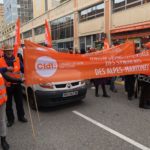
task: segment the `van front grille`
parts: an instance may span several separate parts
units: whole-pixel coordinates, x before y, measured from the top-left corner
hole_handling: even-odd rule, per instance
[[[79,85],[79,82],[75,82],[71,83],[72,86],[76,86]]]
[[[56,88],[65,88],[66,86],[66,84],[59,84],[54,86],[56,86]]]

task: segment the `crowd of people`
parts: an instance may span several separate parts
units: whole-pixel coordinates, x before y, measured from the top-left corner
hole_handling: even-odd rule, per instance
[[[149,76],[143,75],[145,78],[149,78],[149,80],[148,79],[145,83],[145,80],[139,80],[139,75],[127,75],[122,77],[121,77],[124,82],[124,85],[125,91],[127,94],[127,99],[129,100],[133,100],[135,96],[135,98],[139,98],[139,107],[142,108],[146,109],[150,109],[150,82],[146,82],[148,81],[150,81],[150,78]],[[104,97],[109,98],[110,96],[107,91],[106,86],[108,83],[110,87],[111,92],[117,93],[117,88],[116,90],[115,83],[116,77],[112,77],[110,78],[105,78],[91,79],[90,81],[94,86],[95,92],[95,96],[97,97],[101,96],[99,94],[99,86],[101,86],[103,94],[102,92],[102,95]],[[137,47],[139,46],[135,44],[135,53],[139,53],[143,51],[144,50],[150,50],[150,46],[145,44],[143,44],[141,48]],[[95,49],[97,48],[87,47],[87,49],[81,49],[80,54],[90,53],[98,51]],[[77,54],[79,53],[78,49],[74,49],[70,48],[69,49],[68,53],[73,54]],[[119,45],[118,41],[113,44],[113,47]]]
[[[127,94],[128,101],[129,100],[133,100],[135,96],[135,98],[139,98],[139,107],[142,108],[146,109],[150,109],[150,76],[146,75],[142,75],[143,76],[143,80],[140,80],[139,77],[140,75],[127,75],[122,77],[121,77],[124,82],[125,87],[125,91]],[[110,97],[107,93],[105,85],[106,86],[108,84],[110,85],[110,89],[111,91],[116,93],[117,91],[116,86],[115,88],[115,83],[116,77],[110,77],[112,78],[107,78],[91,79],[91,81],[94,85],[95,89],[95,96],[98,97],[99,97],[99,86],[100,84],[102,89],[103,95],[103,97],[109,98]],[[148,45],[144,45],[143,43],[142,48],[135,46],[135,53],[139,53],[145,50],[150,50],[150,46]],[[87,48],[87,52],[90,53],[94,52],[97,50],[93,48]],[[118,43],[114,45],[114,46],[118,45]]]
[[[121,79],[124,83],[124,89],[127,94],[127,99],[131,101],[132,100],[135,98],[139,98],[139,107],[142,108],[146,109],[150,109],[150,83],[150,79],[146,81],[144,80],[139,80],[139,79],[138,75],[125,75],[127,76],[120,77],[119,80]],[[99,85],[101,85],[102,91],[102,96],[108,98],[111,96],[109,95],[106,89],[106,85],[109,85],[111,91],[115,93],[117,93],[118,92],[116,87],[115,85],[116,77],[111,77],[113,78],[108,78],[92,79],[90,83],[94,85],[95,92],[95,96],[97,97],[101,96],[99,94]],[[145,78],[149,78],[149,77],[145,75],[141,75]],[[112,83],[113,85],[114,88],[112,88]],[[91,87],[92,89],[94,88],[92,87]]]

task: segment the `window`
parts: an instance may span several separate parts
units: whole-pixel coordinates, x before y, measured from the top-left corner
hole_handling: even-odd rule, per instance
[[[144,4],[145,3],[146,3],[150,2],[150,0],[112,0],[112,11],[115,12],[116,12],[128,9],[129,8]]]
[[[80,12],[80,21],[85,21],[86,19],[87,10],[84,10]]]
[[[26,38],[32,37],[32,30],[28,30],[30,31],[27,31],[23,33],[23,37]]]
[[[96,15],[99,16],[103,16],[104,14],[104,3],[103,3],[99,5],[97,5],[96,13],[97,11]]]
[[[86,45],[90,47],[91,47],[91,36],[87,36],[86,39]]]
[[[60,27],[60,39],[64,39],[66,37],[65,28],[66,27]]]
[[[69,38],[71,35],[71,31],[70,26],[66,26],[66,38]]]
[[[81,53],[83,53],[90,47],[95,47],[96,48],[95,42],[96,44],[97,40],[97,34],[93,34],[95,35],[90,35],[82,37],[80,37],[80,47]]]
[[[43,24],[42,26],[40,26],[34,29],[35,35],[43,34],[45,32],[45,28]]]
[[[141,5],[142,4],[142,0],[134,1],[136,0],[127,0],[126,10],[128,8],[134,7],[138,5]]]
[[[51,22],[52,34],[52,39],[55,40],[63,39],[73,37],[73,15],[69,15],[64,17],[63,17],[59,19],[55,20]]]
[[[96,5],[92,7],[85,9],[79,12],[80,19],[80,23],[81,22],[92,19],[98,17],[105,15],[104,14],[104,3],[102,3],[97,5]]]
[[[120,10],[125,10],[125,0],[113,0],[113,12],[122,11]]]
[[[58,47],[59,51],[63,51],[64,52],[70,48],[73,48],[73,41],[69,41],[69,42],[58,43]]]

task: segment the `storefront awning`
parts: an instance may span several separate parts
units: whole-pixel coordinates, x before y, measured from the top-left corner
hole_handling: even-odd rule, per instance
[[[111,30],[111,34],[113,34],[123,32],[131,31],[145,29],[150,28],[150,21],[146,21],[148,22],[137,23],[137,24],[128,25],[117,27]]]
[[[127,39],[131,38],[144,37],[150,36],[150,32],[141,32],[137,33],[133,33],[121,34],[117,35],[119,34],[113,34],[112,37],[113,40],[118,39]]]

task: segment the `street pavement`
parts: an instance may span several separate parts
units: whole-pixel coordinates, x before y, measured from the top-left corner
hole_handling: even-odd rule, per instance
[[[38,118],[37,112],[32,110],[31,111],[35,133],[35,135],[33,135],[29,113],[26,101],[25,104],[26,115],[29,121],[28,123],[21,123],[16,120],[14,125],[8,129],[8,134],[7,138],[10,144],[12,150],[138,150],[142,149],[145,150],[150,148],[150,110],[146,110],[138,108],[139,99],[135,99],[132,101],[127,100],[127,97],[125,93],[122,85],[117,85],[118,93],[113,93],[108,90],[108,92],[111,98],[95,97],[94,94],[94,90],[90,88],[88,90],[87,95],[83,102],[79,102],[67,105],[57,107],[53,108],[43,108],[39,110],[40,120]],[[91,119],[91,121],[81,116],[77,115],[77,113],[81,114],[86,117]],[[121,136],[120,137],[116,136],[118,132]],[[102,95],[101,88],[99,93]],[[104,128],[98,125],[104,125]],[[114,134],[111,132],[115,131],[117,131]],[[112,131],[108,130],[112,128]]]

